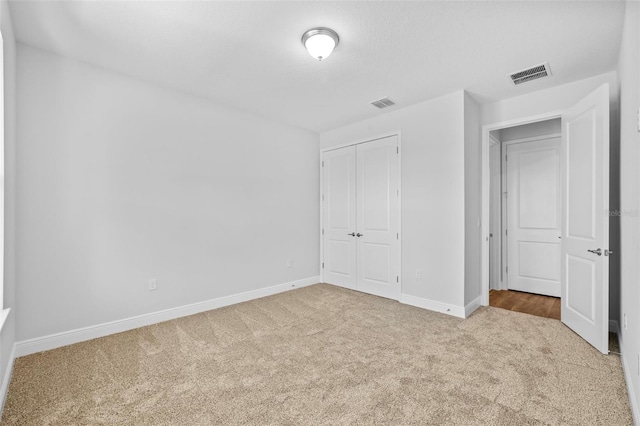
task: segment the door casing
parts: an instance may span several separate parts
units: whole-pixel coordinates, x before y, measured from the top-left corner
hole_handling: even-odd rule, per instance
[[[504,128],[561,118],[564,111],[561,110],[495,123],[482,126],[482,140],[481,161],[482,177],[481,175],[482,187],[481,234],[482,238],[481,251],[481,304],[485,306],[489,305],[489,228],[490,214],[489,210],[490,194],[490,161],[489,152],[491,136],[490,138],[490,132]]]

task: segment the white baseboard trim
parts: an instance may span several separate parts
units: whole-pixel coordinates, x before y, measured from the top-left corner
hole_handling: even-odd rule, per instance
[[[6,370],[2,382],[0,389],[0,416],[2,415],[10,382],[12,374],[15,359],[16,345],[14,344],[12,348]]]
[[[621,363],[623,368],[623,372],[628,393],[630,406],[631,408],[634,425],[640,425],[640,413],[636,396],[632,383],[632,370],[625,356],[623,337],[620,331],[618,321],[610,321],[610,327],[612,322],[615,323],[621,355]],[[634,363],[631,365],[635,365],[635,361]]]
[[[472,313],[481,306],[481,296],[479,296],[473,300],[468,304],[465,306],[464,311],[464,318],[468,318],[470,315]]]
[[[465,318],[465,307],[446,304],[441,302],[431,300],[405,294],[401,294],[399,300],[401,303],[450,315],[461,318]]]
[[[17,342],[15,346],[15,356],[19,357],[105,336],[149,325],[195,314],[218,308],[235,304],[272,295],[286,291],[311,285],[319,282],[319,276],[307,278],[264,288],[195,303],[110,322],[82,328]]]

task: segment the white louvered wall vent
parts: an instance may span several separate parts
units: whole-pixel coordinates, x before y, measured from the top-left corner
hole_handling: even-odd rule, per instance
[[[530,81],[546,77],[551,76],[551,72],[548,63],[544,63],[531,68],[519,71],[509,74],[509,78],[514,85],[518,85]]]
[[[396,104],[394,101],[387,97],[385,97],[371,102],[372,105],[380,109],[383,109],[392,106]]]

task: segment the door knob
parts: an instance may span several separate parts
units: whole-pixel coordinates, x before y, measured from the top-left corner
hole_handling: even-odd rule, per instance
[[[355,237],[356,236],[355,232],[353,232],[349,234],[346,235],[350,236],[354,236]]]
[[[603,255],[602,254],[602,250],[599,248],[596,250],[587,250],[587,251],[598,255],[599,256]]]
[[[358,233],[357,232],[356,237],[360,237],[364,235],[360,233]]]

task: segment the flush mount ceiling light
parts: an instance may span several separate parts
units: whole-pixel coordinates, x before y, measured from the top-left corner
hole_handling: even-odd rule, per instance
[[[302,43],[312,57],[320,61],[328,57],[339,43],[339,37],[337,33],[329,28],[317,27],[318,28],[313,28],[305,32],[302,37]]]

